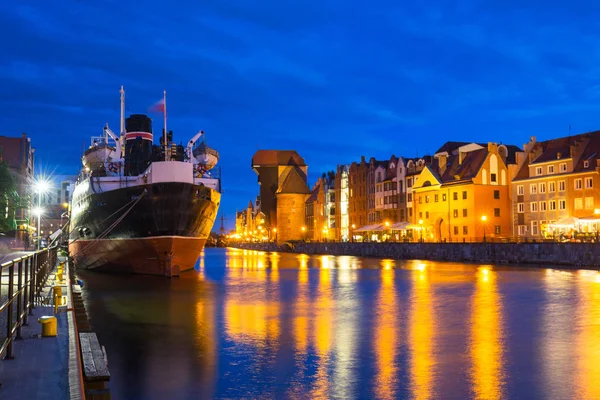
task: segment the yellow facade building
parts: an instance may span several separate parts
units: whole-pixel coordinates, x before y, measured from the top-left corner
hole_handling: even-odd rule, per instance
[[[485,144],[448,142],[435,154],[432,162],[421,171],[413,187],[414,205],[415,212],[413,213],[414,239],[426,241],[470,241],[497,240],[511,235],[511,210],[510,183],[511,171],[509,167],[516,164],[516,158],[520,150],[517,146],[498,145],[494,143]]]

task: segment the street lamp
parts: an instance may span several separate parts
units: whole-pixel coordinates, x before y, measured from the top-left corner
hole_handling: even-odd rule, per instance
[[[303,241],[306,241],[306,227],[304,226],[301,227]]]
[[[354,231],[356,227],[356,225],[354,224],[351,225],[352,230],[351,235],[351,242],[354,242]]]
[[[40,234],[41,230],[40,229],[41,217],[43,210],[41,207],[41,195],[49,191],[50,184],[47,180],[43,179],[38,179],[40,180],[35,180],[33,186],[34,192],[38,194],[38,199],[37,206],[31,211],[35,215],[37,214],[38,223],[37,224],[37,237],[38,241],[37,246],[37,250],[41,249],[40,248]]]
[[[484,215],[480,217],[483,225],[483,241],[485,244],[486,240],[486,234],[485,230],[486,226],[487,217],[488,216]]]
[[[597,243],[599,238],[598,233],[598,218],[600,218],[600,210],[599,208],[595,208],[597,209],[594,209],[594,214],[596,217],[596,241]]]
[[[385,221],[384,224],[386,227],[386,229],[389,229],[390,225],[389,221]],[[386,235],[385,231],[384,233],[384,237]],[[387,235],[390,236],[392,235]]]
[[[276,243],[277,239],[277,228],[273,228],[272,230],[274,234],[274,240]]]
[[[422,244],[423,241],[423,220],[421,219],[419,220],[420,230],[420,240]]]

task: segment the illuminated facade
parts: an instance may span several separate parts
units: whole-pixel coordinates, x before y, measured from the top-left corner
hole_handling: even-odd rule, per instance
[[[515,164],[518,147],[488,143],[487,146],[473,143],[469,144],[450,142],[437,151],[430,165],[426,166],[416,178],[416,182],[413,186],[414,214],[413,223],[418,226],[419,236],[422,240],[443,241],[480,241],[485,238],[494,239],[510,236],[511,232],[510,215],[510,181],[508,165]]]
[[[600,143],[600,131],[587,133],[540,142],[533,137],[525,147],[526,155],[522,164],[512,183],[513,209],[513,234],[520,237],[541,239],[545,238],[562,239],[577,239],[586,240],[595,238],[600,215]]]
[[[349,224],[358,227],[360,227],[366,224],[368,220],[367,215],[367,176],[369,165],[365,160],[363,155],[359,163],[354,162],[350,165],[348,174],[349,176]]]

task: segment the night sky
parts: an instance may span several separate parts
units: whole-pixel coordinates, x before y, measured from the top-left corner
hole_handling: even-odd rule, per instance
[[[396,1],[251,1],[243,0],[153,1],[61,1],[24,0],[0,2],[0,134],[12,137],[26,131],[32,138],[38,168],[60,174],[77,173],[82,149],[92,135],[99,135],[105,122],[118,132],[120,84],[126,87],[128,112],[143,113],[167,91],[169,117],[168,124],[177,142],[187,142],[200,128],[207,132],[207,143],[221,152],[224,189],[222,207],[228,228],[233,226],[235,208],[243,208],[258,192],[257,178],[250,168],[250,158],[258,148],[296,149],[309,165],[310,185],[323,172],[365,156],[385,159],[392,155],[410,157],[434,152],[445,140],[502,142],[522,146],[533,134],[540,140],[567,135],[571,124],[573,134],[600,128],[600,23],[600,3],[570,1],[563,9],[557,6],[565,2],[528,1],[479,2],[467,1],[400,2]],[[162,127],[161,115],[153,115],[156,134]]]

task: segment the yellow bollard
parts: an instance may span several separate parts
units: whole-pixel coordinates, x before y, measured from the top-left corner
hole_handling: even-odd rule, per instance
[[[38,322],[42,325],[42,337],[53,337],[57,336],[57,321],[56,317],[52,316],[43,316],[38,318]]]
[[[60,286],[52,286],[53,296],[57,296],[61,297],[62,295],[62,287]]]

